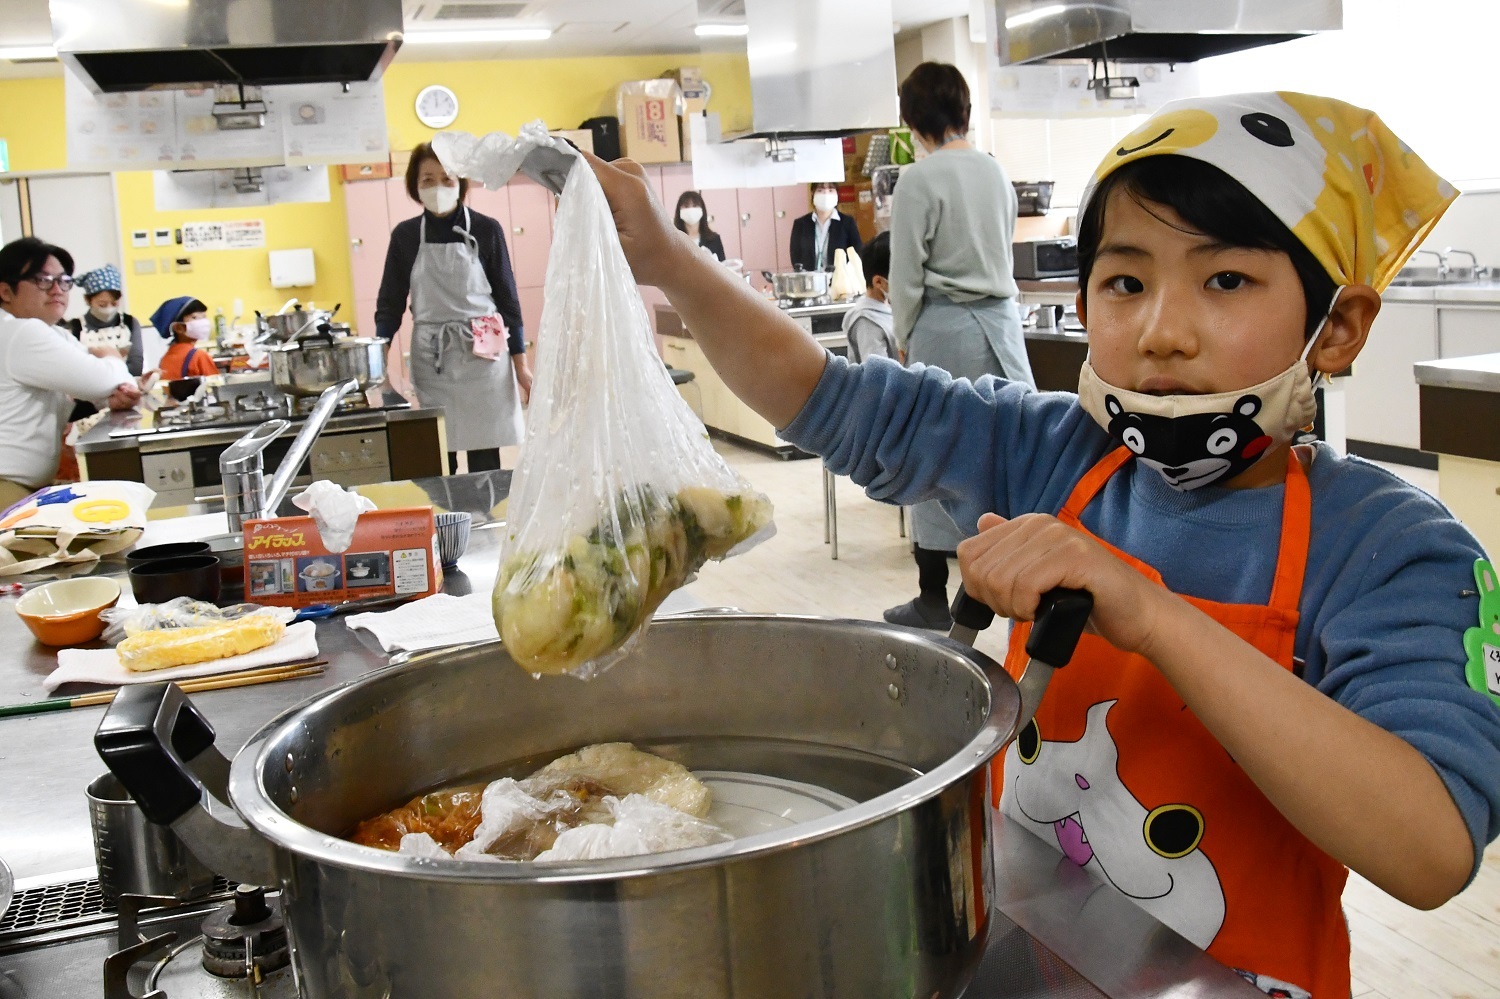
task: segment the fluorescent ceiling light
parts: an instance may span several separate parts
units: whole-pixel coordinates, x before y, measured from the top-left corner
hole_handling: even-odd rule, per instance
[[[17,46],[0,48],[0,59],[14,61],[56,59],[57,55],[56,50],[53,46],[40,45],[32,46]]]
[[[1005,19],[1005,25],[1007,29],[1013,28],[1058,15],[1064,12],[1067,8],[1061,4],[1055,4],[1019,13]]]
[[[403,40],[410,44],[450,44],[543,41],[552,37],[552,28],[503,28],[499,29],[475,28],[458,30],[428,30],[408,32]]]
[[[699,37],[743,37],[748,35],[749,29],[747,24],[698,24],[695,29],[695,34]]]

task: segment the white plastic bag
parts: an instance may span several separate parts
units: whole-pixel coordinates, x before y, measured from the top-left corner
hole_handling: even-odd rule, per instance
[[[527,671],[591,676],[622,658],[661,601],[709,559],[721,559],[771,535],[771,504],[716,454],[703,425],[679,395],[655,349],[651,325],[620,244],[611,212],[594,173],[577,158],[562,190],[548,267],[526,438],[511,486],[508,523],[494,597],[496,623],[510,656]],[[435,138],[433,146],[447,169],[498,186],[523,162],[552,161],[569,150],[534,122],[515,140],[491,135],[482,140]],[[484,162],[487,150],[500,166]]]

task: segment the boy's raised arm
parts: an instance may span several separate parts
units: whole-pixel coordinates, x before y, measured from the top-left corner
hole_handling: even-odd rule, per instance
[[[641,166],[627,159],[610,163],[585,153],[610,204],[625,254],[639,283],[660,287],[729,389],[777,428],[783,428],[796,417],[819,382],[828,355],[808,333],[724,267],[699,252],[691,239],[678,231],[652,195]]]

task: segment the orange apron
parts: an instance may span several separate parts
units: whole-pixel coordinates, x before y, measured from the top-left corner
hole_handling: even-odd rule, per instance
[[[1076,863],[1094,870],[1153,915],[1274,996],[1346,999],[1350,992],[1349,938],[1340,903],[1348,871],[1298,832],[1270,803],[1148,660],[1119,650],[1096,635],[1085,634],[1070,665],[1055,675],[1035,718],[993,767],[993,799],[1008,817],[1048,840]],[[1269,605],[1227,604],[1187,597],[1189,602],[1290,671],[1310,530],[1310,490],[1301,464],[1293,454],[1288,463],[1278,560]],[[1123,446],[1101,460],[1080,480],[1058,517],[1093,538],[1079,520],[1085,507],[1132,454]],[[1013,628],[1005,668],[1018,678],[1027,660],[1024,647],[1030,624]],[[1162,576],[1150,566],[1101,541],[1105,547],[1159,585]]]

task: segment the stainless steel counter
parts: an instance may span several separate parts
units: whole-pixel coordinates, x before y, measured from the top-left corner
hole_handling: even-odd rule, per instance
[[[1492,392],[1500,392],[1500,353],[1488,354],[1423,362],[1413,366],[1418,385]]]
[[[1484,282],[1461,282],[1424,286],[1391,286],[1380,294],[1385,301],[1411,303],[1424,303],[1491,304],[1500,306],[1500,281]]]
[[[973,999],[1028,996],[1107,997],[1181,996],[1255,999],[1260,993],[1030,833],[997,820],[995,908],[990,951],[967,995]],[[92,840],[82,787],[103,769],[91,743],[104,709],[98,707],[0,720],[0,856],[13,866],[21,888],[93,876]],[[347,629],[340,618],[317,622],[320,656],[330,663],[322,677],[193,695],[217,730],[219,747],[230,755],[271,717],[323,690],[356,679],[385,664],[385,655]],[[52,946],[17,947],[0,938],[0,995],[48,999],[99,994],[100,962],[113,948],[113,928],[105,924],[89,936]],[[12,650],[0,675],[0,703],[43,697],[40,680],[55,664],[55,654],[34,643],[12,611],[15,597],[0,598],[0,645]],[[490,589],[497,570],[500,532],[480,527],[457,571],[448,575],[445,590],[459,594]],[[222,518],[213,515],[152,524],[151,542],[206,535],[222,529]],[[697,605],[690,588],[673,596],[664,611],[683,611]]]
[[[84,454],[149,446],[158,448],[170,441],[179,447],[185,442],[197,444],[222,440],[233,441],[264,419],[275,418],[275,414],[248,416],[232,424],[173,425],[160,423],[152,411],[132,410],[120,412],[112,411],[78,438],[74,449]],[[367,409],[343,411],[335,415],[329,427],[353,430],[412,420],[430,419],[442,413],[441,407],[401,407],[386,409]],[[296,425],[303,417],[288,417]]]

